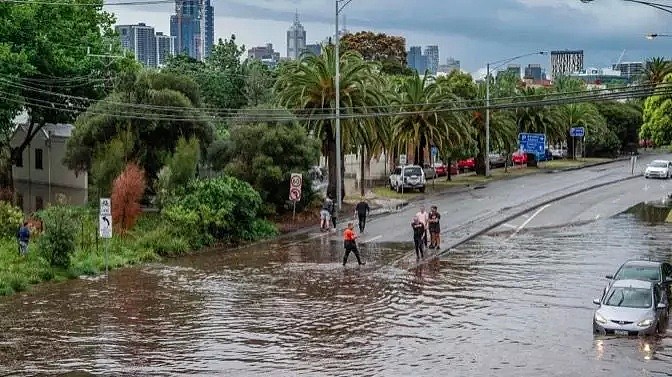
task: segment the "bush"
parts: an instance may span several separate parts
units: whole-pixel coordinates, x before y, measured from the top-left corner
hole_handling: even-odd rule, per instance
[[[161,209],[167,197],[169,197],[174,190],[180,187],[184,187],[189,181],[195,178],[198,164],[200,157],[200,148],[198,139],[192,138],[188,141],[182,136],[178,141],[174,154],[166,160],[166,164],[160,171],[156,182],[157,204]]]
[[[161,227],[153,230],[149,231],[138,238],[135,246],[141,249],[153,250],[157,254],[161,256],[174,256],[186,254],[191,248],[189,243],[185,238],[178,236],[173,236],[171,230]]]
[[[216,240],[236,241],[241,240],[253,240],[269,234],[259,234],[259,232],[270,232],[269,227],[260,223],[257,217],[262,204],[261,197],[249,184],[232,177],[224,176],[217,178],[191,181],[186,188],[172,198],[164,213],[169,220],[178,230],[179,234],[190,240],[195,239],[203,243],[207,243]]]
[[[119,177],[116,178],[113,185],[113,190],[111,199],[112,203],[113,226],[119,234],[124,234],[133,227],[141,211],[140,202],[143,196],[146,186],[144,171],[136,163],[129,163]]]
[[[37,243],[38,248],[43,257],[48,261],[51,266],[56,267],[66,268],[70,266],[70,257],[75,250],[75,237],[77,228],[76,223],[76,209],[68,206],[50,206],[45,210],[40,211],[37,215],[44,223],[44,231]]]
[[[6,202],[0,201],[0,237],[15,237],[17,233],[19,227],[21,226],[23,218],[23,214],[21,210],[17,208]]]

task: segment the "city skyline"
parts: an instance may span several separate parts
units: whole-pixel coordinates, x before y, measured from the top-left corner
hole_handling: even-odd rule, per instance
[[[584,49],[586,57],[585,67],[612,67],[625,49],[623,61],[640,61],[653,56],[666,56],[670,41],[663,40],[647,41],[643,36],[652,31],[664,32],[669,15],[650,9],[612,0],[606,0],[592,4],[583,4],[576,0],[505,0],[491,5],[493,13],[484,15],[476,9],[486,4],[484,0],[476,1],[458,0],[448,6],[442,2],[426,0],[435,5],[429,11],[400,2],[389,3],[380,0],[354,1],[347,7],[348,26],[352,31],[369,30],[406,37],[406,48],[416,45],[439,45],[441,62],[452,56],[461,61],[461,68],[477,76],[486,63],[536,50]],[[286,31],[291,26],[296,10],[301,14],[301,22],[308,33],[307,43],[322,41],[333,33],[333,14],[331,0],[295,1],[279,0],[272,3],[265,2],[254,5],[238,0],[224,2],[215,2],[215,40],[236,34],[237,42],[248,48],[273,43],[279,51],[286,51]],[[171,4],[135,6],[114,6],[107,9],[116,13],[118,25],[144,22],[160,30],[168,30]],[[524,66],[528,64],[541,64],[548,69],[550,63],[548,57],[539,56],[522,59],[516,62]],[[421,17],[423,22],[410,22]]]

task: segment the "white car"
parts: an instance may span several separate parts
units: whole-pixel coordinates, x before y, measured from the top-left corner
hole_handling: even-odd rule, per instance
[[[646,166],[645,170],[644,175],[646,179],[651,178],[658,178],[669,179],[672,175],[672,162],[665,160],[655,160]]]
[[[397,166],[389,178],[389,184],[391,189],[399,192],[416,189],[421,192],[425,192],[426,178],[424,170],[420,166],[414,165],[408,165],[406,166]]]

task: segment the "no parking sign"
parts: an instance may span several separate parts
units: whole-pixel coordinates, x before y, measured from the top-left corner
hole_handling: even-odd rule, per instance
[[[294,202],[300,201],[302,192],[302,175],[298,173],[292,173],[291,175],[290,182],[289,199]]]

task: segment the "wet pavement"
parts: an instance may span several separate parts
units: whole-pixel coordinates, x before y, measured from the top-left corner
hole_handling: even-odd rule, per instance
[[[419,266],[408,255],[409,243],[383,244],[370,243],[362,247],[367,265],[359,269],[353,259],[347,268],[340,267],[341,244],[316,235],[276,242],[250,250],[211,252],[173,260],[168,263],[113,271],[108,282],[103,278],[72,281],[38,287],[31,292],[0,300],[0,373],[30,374],[81,371],[110,375],[255,375],[506,376],[669,376],[672,369],[672,334],[653,338],[595,338],[592,333],[592,299],[598,297],[606,282],[602,277],[628,258],[671,259],[672,225],[660,224],[660,210],[639,209],[627,214],[581,226],[572,226],[551,230],[533,230],[514,237],[484,236],[464,245],[443,260],[433,260]]]

